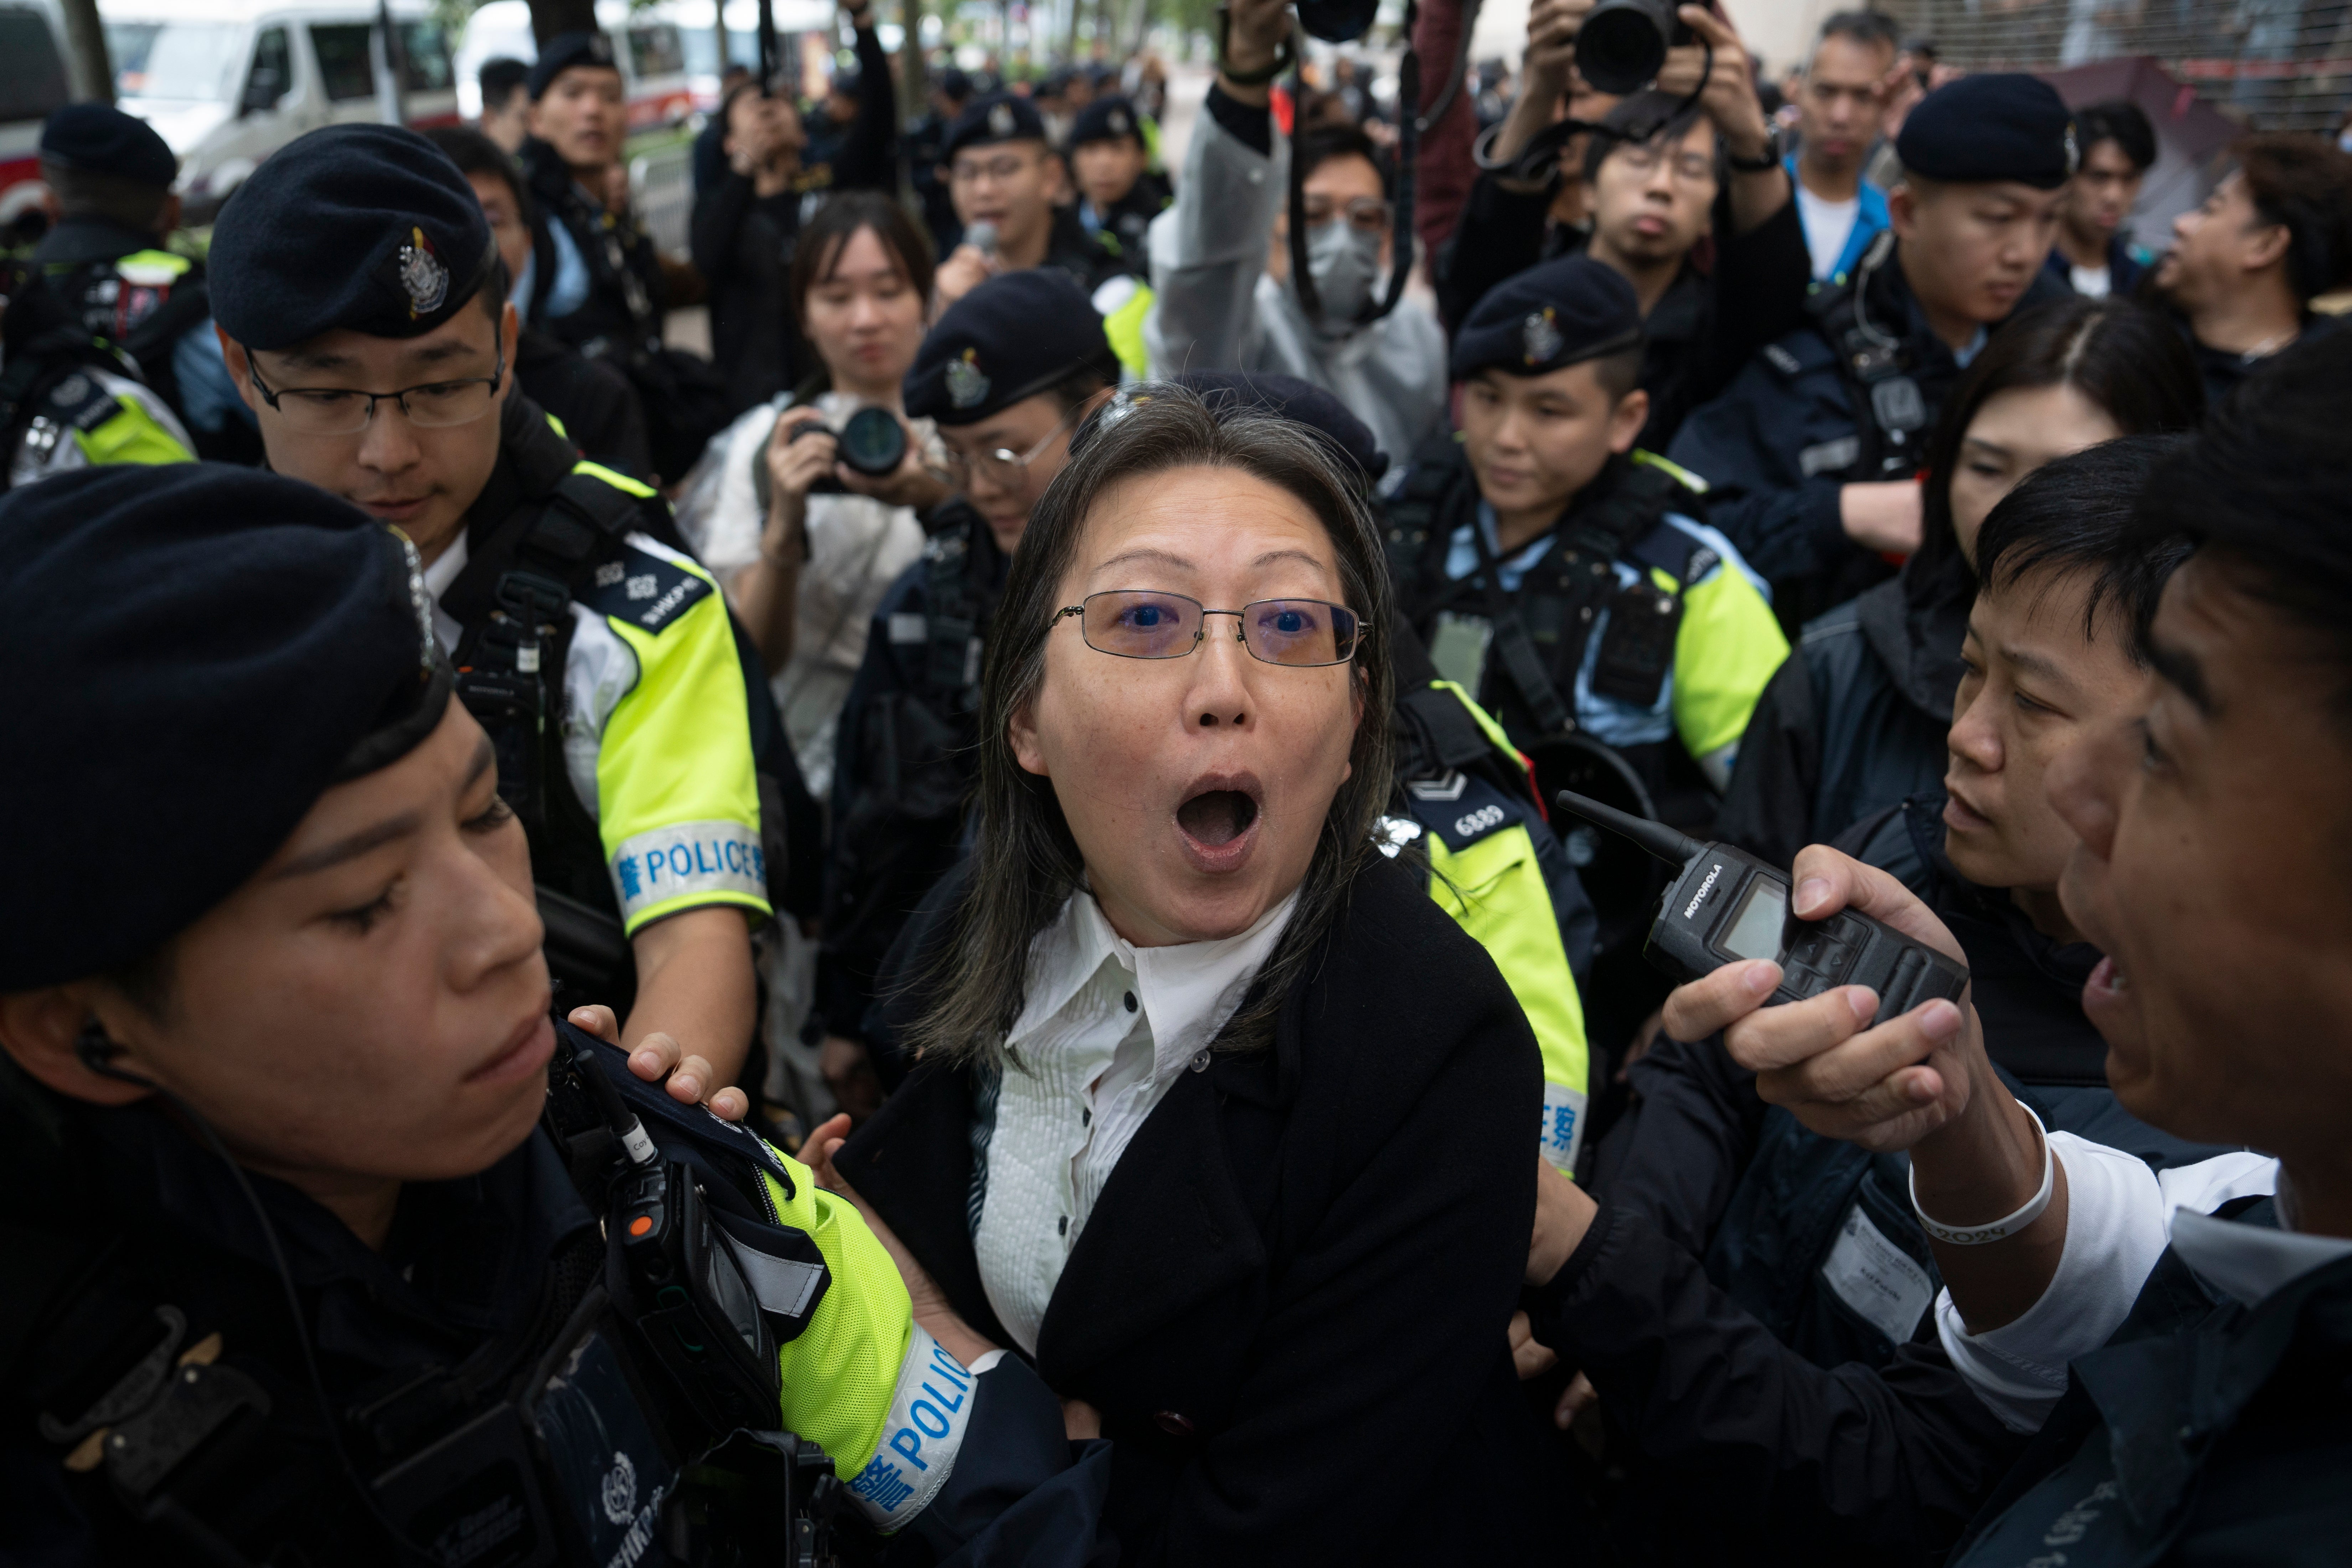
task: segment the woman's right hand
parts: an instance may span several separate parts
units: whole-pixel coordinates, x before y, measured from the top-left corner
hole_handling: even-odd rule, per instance
[[[819,1186],[843,1196],[855,1207],[897,1266],[908,1294],[913,1319],[966,1367],[996,1347],[965,1324],[934,1280],[881,1217],[837,1170],[832,1158],[846,1141],[852,1126],[847,1114],[838,1114],[815,1128],[805,1139],[796,1157],[811,1173]]]

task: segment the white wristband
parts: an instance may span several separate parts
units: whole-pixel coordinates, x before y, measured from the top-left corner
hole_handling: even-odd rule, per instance
[[[2041,1216],[2049,1205],[2054,1192],[2055,1161],[2045,1126],[2029,1107],[2020,1103],[2040,1132],[2044,1165],[2039,1188],[2029,1201],[2011,1214],[1982,1226],[1951,1226],[1934,1220],[1922,1210],[1917,1198],[1916,1163],[1909,1174],[1909,1196],[1915,1215],[1931,1238],[1950,1245],[1966,1247],[1984,1245],[2002,1240],[2021,1231]]]

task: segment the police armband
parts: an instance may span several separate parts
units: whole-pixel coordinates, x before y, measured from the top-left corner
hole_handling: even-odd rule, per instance
[[[889,1533],[906,1526],[931,1502],[950,1476],[970,1423],[978,1378],[1003,1358],[1003,1351],[991,1352],[967,1369],[917,1324],[893,1392],[880,1442],[870,1460],[847,1480],[847,1491],[877,1529]]]
[[[619,846],[611,862],[624,924],[633,928],[640,914],[683,899],[708,901],[711,896],[730,894],[764,903],[767,894],[766,863],[760,836],[751,825],[737,821],[705,821],[670,825],[631,837]]]

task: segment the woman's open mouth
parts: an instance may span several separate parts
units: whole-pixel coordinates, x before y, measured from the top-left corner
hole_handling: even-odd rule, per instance
[[[1186,855],[1196,869],[1211,873],[1225,873],[1238,869],[1249,856],[1261,816],[1261,788],[1255,777],[1244,775],[1210,775],[1196,781],[1174,815]]]

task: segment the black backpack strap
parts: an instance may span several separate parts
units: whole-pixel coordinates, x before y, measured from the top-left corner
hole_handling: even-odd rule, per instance
[[[1400,761],[1399,773],[1405,778],[1432,777],[1480,763],[1492,754],[1493,745],[1460,701],[1450,692],[1429,684],[1398,691],[1394,705],[1399,726],[1407,742]]]

